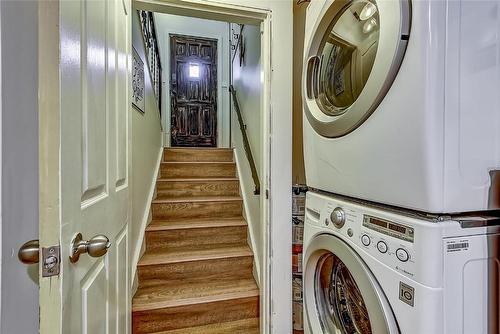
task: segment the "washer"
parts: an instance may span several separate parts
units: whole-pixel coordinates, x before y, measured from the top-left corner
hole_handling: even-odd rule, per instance
[[[304,238],[304,325],[306,334],[336,333],[413,334],[490,334],[499,332],[500,250],[500,219],[489,217],[456,217],[420,216],[412,212],[390,211],[337,197],[332,197],[310,191],[307,193]]]
[[[377,0],[314,0],[308,6],[306,20],[303,86],[304,94],[304,149],[307,184],[311,187],[333,193],[401,207],[435,213],[450,213],[496,209],[500,208],[500,40],[500,4],[496,1],[445,0],[441,1]]]

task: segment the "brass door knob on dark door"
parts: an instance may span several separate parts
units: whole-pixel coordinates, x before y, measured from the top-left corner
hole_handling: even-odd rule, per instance
[[[39,262],[39,240],[30,240],[21,246],[18,252],[18,257],[21,262],[25,264],[35,264]]]

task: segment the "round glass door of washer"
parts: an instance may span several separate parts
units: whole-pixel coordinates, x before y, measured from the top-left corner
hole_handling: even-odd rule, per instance
[[[358,0],[349,1],[335,0],[330,5],[317,25],[315,34],[308,47],[308,58],[304,73],[305,101],[305,110],[309,121],[319,134],[329,137],[339,137],[352,131],[365,121],[379,104],[392,84],[401,64],[409,36],[409,24],[410,16],[408,1]]]
[[[319,260],[316,275],[316,302],[321,325],[323,329],[324,333],[361,334],[373,334],[367,309],[361,293],[349,270],[341,260],[332,253],[325,255]]]
[[[347,243],[334,235],[326,234],[320,234],[312,239],[305,248],[303,277],[304,297],[304,322],[310,333],[319,334],[399,334],[398,327],[391,308],[385,295],[377,280],[358,253]]]

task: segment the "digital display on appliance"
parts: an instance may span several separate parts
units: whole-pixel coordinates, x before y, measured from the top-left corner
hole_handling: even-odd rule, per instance
[[[414,232],[413,228],[397,223],[374,217],[373,216],[365,215],[363,219],[363,226],[392,237],[411,242],[414,242]]]
[[[387,222],[374,218],[370,218],[370,223],[381,227],[387,228]],[[390,223],[389,225],[391,225]]]
[[[391,230],[404,234],[406,234],[406,227],[403,226],[390,223],[388,225]]]

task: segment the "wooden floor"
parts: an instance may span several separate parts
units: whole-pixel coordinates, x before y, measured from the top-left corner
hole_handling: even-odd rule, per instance
[[[259,333],[259,291],[253,276],[253,254],[247,243],[247,225],[242,215],[243,204],[239,192],[239,182],[231,149],[203,149],[179,148],[165,150],[157,185],[157,195],[151,206],[153,220],[145,231],[146,252],[137,264],[139,287],[133,299],[133,333],[192,334],[250,334]]]

